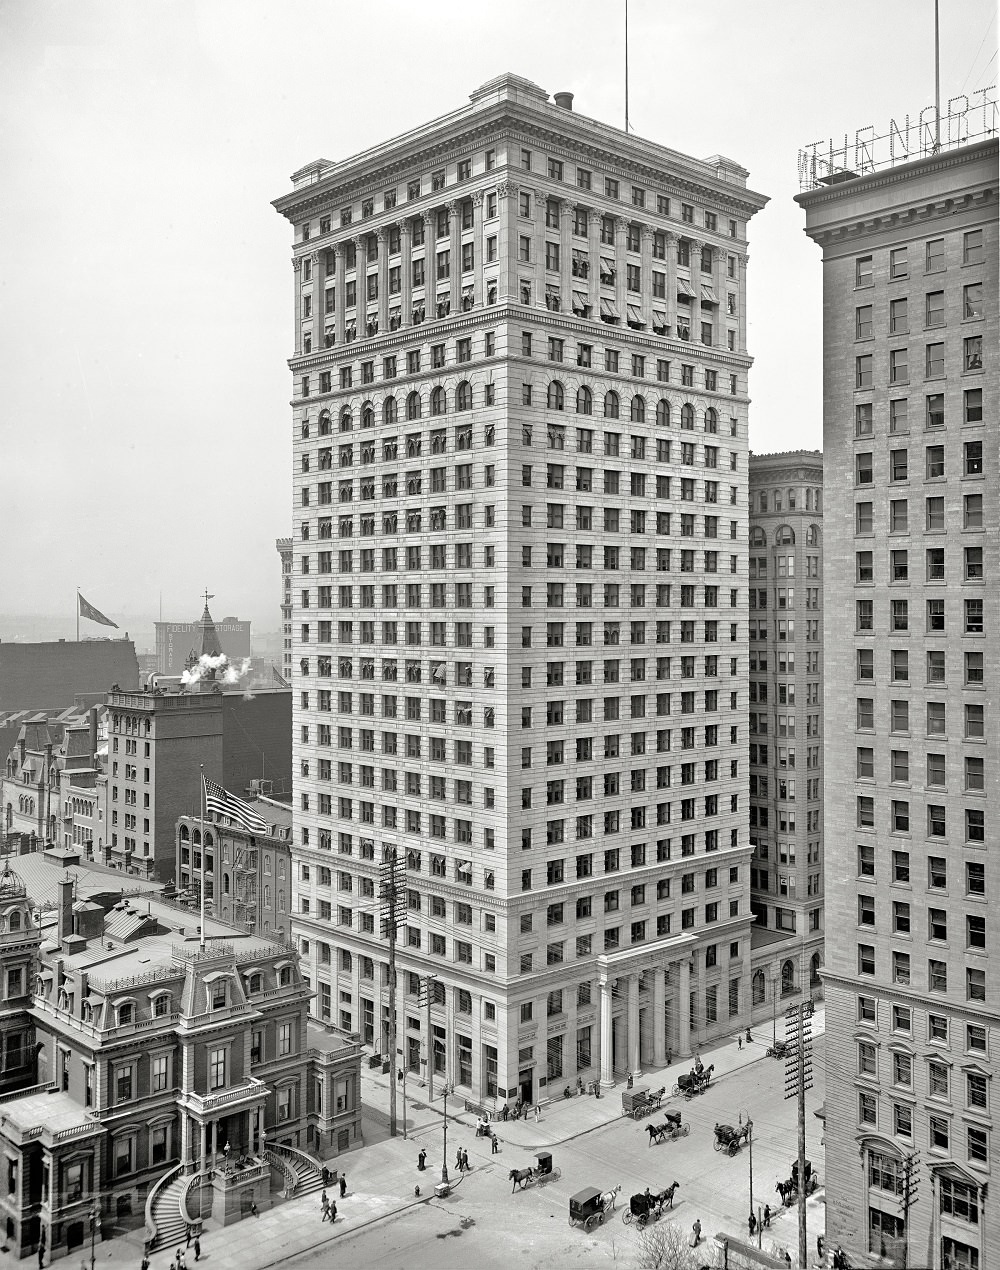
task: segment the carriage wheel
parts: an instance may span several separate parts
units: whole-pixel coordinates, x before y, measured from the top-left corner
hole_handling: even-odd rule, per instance
[[[622,1219],[624,1224],[629,1225],[633,1219],[633,1215],[630,1208],[623,1211]]]
[[[683,1136],[687,1136],[690,1131],[690,1126],[688,1123],[684,1123],[681,1127],[681,1132]]]
[[[739,1149],[739,1142],[736,1140],[732,1140],[729,1144],[728,1149],[728,1155],[733,1158]]]
[[[555,1180],[561,1178],[561,1169],[556,1165],[551,1171],[551,1175]]]

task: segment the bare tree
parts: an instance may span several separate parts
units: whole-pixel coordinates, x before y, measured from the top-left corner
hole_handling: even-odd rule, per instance
[[[675,1222],[669,1221],[644,1228],[639,1234],[635,1263],[637,1270],[696,1270],[705,1260],[696,1258],[696,1253],[690,1246],[690,1237]]]

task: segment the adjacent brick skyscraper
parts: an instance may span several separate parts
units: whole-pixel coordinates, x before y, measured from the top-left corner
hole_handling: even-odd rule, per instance
[[[1000,1061],[1000,874],[988,851],[996,846],[1000,783],[1000,584],[998,467],[997,144],[993,139],[860,177],[851,175],[800,196],[810,236],[823,248],[825,552],[825,774],[827,1077],[827,1243],[846,1247],[852,1264],[882,1264],[985,1269],[1000,1265],[1000,1220],[996,1201],[998,1065]]]
[[[747,799],[747,479],[746,224],[766,200],[746,188],[746,171],[721,155],[700,162],[573,113],[570,93],[551,101],[537,86],[507,74],[476,90],[467,106],[350,160],[305,166],[275,206],[294,225],[294,636],[297,932],[317,993],[316,1009],[384,1051],[390,1000],[376,898],[378,865],[394,847],[405,866],[407,921],[400,935],[399,1047],[410,1071],[444,1073],[470,1096],[539,1098],[577,1079],[612,1078],[733,1028],[748,1010],[749,946]],[[421,982],[431,976],[429,1009],[420,1006]]]

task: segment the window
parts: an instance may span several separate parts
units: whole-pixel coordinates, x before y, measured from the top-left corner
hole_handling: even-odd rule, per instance
[[[945,238],[935,238],[926,243],[925,272],[930,273],[945,269]]]
[[[874,285],[873,267],[873,257],[870,255],[856,258],[856,280],[855,284],[856,288],[860,288],[869,287]]]

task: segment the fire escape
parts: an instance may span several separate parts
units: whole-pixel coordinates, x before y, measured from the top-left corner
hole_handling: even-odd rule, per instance
[[[255,930],[257,925],[257,889],[258,849],[237,842],[235,849],[234,874],[234,902],[233,919],[235,924],[244,926],[247,930]]]

